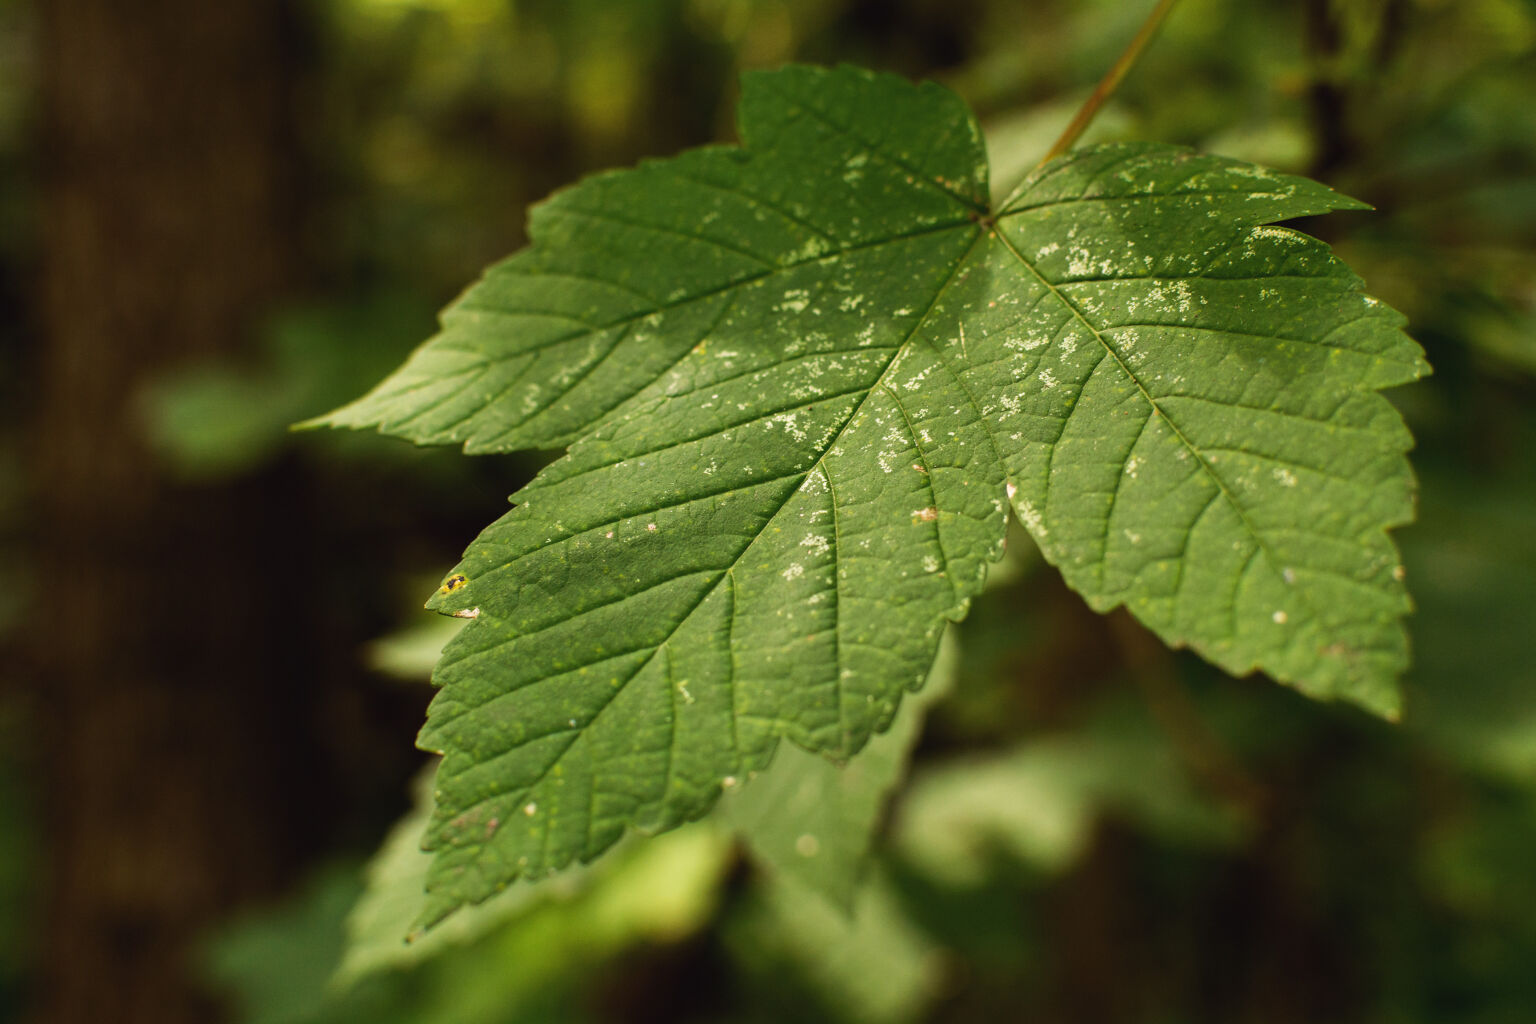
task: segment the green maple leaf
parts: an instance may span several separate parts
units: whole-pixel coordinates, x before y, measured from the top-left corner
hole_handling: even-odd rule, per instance
[[[444,314],[442,331],[372,393],[324,420],[474,452],[569,444],[569,452],[513,497],[514,508],[480,535],[429,607],[475,619],[445,651],[422,746],[445,753],[427,845],[435,851],[424,923],[524,877],[597,856],[631,827],[655,833],[706,813],[721,791],[767,763],[780,738],[841,761],[889,725],[903,693],[924,680],[945,622],[961,617],[1003,544],[1007,502],[1072,585],[1100,610],[1122,603],[1172,644],[1188,645],[1234,673],[1260,669],[1310,694],[1395,712],[1408,600],[1387,528],[1408,521],[1413,493],[1403,423],[1376,391],[1426,372],[1418,347],[1321,243],[1271,222],[1360,205],[1308,180],[1161,145],[1101,146],[1050,162],[994,211],[980,132],[961,101],[945,90],[860,71],[793,67],[744,79],[738,147],[711,147],[583,181],[533,210],[530,248],[496,266]]]

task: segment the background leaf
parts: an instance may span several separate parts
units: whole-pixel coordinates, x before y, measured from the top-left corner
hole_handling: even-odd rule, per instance
[[[378,972],[414,966],[468,945],[548,908],[581,902],[560,928],[574,945],[619,946],[638,934],[663,936],[682,932],[709,912],[726,858],[727,845],[715,830],[698,826],[657,843],[641,844],[632,855],[534,882],[516,882],[493,899],[467,910],[428,932],[412,935],[412,924],[420,915],[431,856],[419,847],[430,812],[430,788],[422,784],[416,808],[397,824],[366,869],[366,883],[347,916],[345,951],[334,967],[333,988],[345,989]],[[529,969],[529,985],[537,983],[538,971]]]
[[[774,874],[791,878],[795,884],[851,914],[866,870],[877,827],[888,800],[901,781],[913,746],[917,743],[927,709],[950,692],[958,659],[948,632],[923,690],[905,700],[889,730],[875,737],[858,757],[842,766],[787,744],[778,749],[769,770],[721,802],[720,815],[741,834],[755,858]]]
[[[941,966],[937,944],[914,923],[901,904],[898,891],[884,874],[878,872],[860,890],[851,913],[843,913],[794,878],[781,878],[754,891],[728,938],[739,951],[739,959],[763,978],[768,1013],[779,1012],[779,1019],[804,1019],[798,1007],[775,1007],[773,990],[780,976],[799,977],[834,1021],[898,1024],[922,1019],[938,990]]]

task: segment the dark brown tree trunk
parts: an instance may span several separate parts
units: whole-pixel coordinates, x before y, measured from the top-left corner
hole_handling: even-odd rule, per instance
[[[143,441],[136,410],[141,385],[169,364],[245,344],[259,314],[296,284],[295,149],[289,125],[293,45],[290,5],[274,0],[52,0],[43,6],[42,121],[45,167],[40,324],[44,335],[36,437],[39,607],[29,639],[40,713],[48,843],[45,953],[37,1019],[57,1024],[208,1022],[219,1014],[196,984],[189,960],[206,928],[234,902],[275,888],[305,846],[304,756],[290,718],[308,678],[298,616],[282,616],[282,599],[265,580],[288,564],[301,577],[304,558],[271,520],[301,512],[270,480],[233,487],[178,488],[167,481]]]

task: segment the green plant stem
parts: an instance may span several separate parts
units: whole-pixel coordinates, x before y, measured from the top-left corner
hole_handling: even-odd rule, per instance
[[[1041,166],[1069,151],[1086,129],[1098,111],[1116,90],[1178,0],[1160,0],[1122,54],[1101,79],[1088,99],[1078,111],[1074,118],[1037,166]]]

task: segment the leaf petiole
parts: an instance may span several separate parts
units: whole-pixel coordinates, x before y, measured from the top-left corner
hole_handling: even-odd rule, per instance
[[[1091,94],[1069,124],[1037,166],[1041,166],[1068,152],[1083,133],[1106,101],[1111,97],[1178,0],[1159,0],[1139,31],[1116,61],[1100,80]]]

